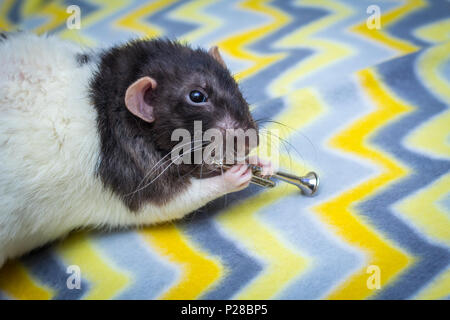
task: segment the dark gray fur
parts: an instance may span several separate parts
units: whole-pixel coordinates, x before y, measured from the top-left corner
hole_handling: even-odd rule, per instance
[[[242,129],[257,128],[249,112],[248,105],[242,96],[237,84],[228,71],[203,49],[192,49],[188,46],[168,40],[153,39],[135,41],[106,50],[101,54],[98,70],[90,84],[90,96],[98,115],[97,121],[101,142],[101,153],[97,172],[106,187],[119,196],[131,211],[137,211],[147,202],[162,205],[175,197],[189,185],[189,177],[200,177],[201,169],[199,165],[172,165],[163,173],[168,163],[146,177],[148,173],[161,158],[169,153],[178,142],[171,140],[172,131],[178,128],[184,128],[190,131],[193,137],[193,120],[203,120],[203,131],[213,127],[227,114],[236,120]],[[154,108],[155,122],[148,123],[130,113],[125,106],[124,98],[127,88],[138,79],[148,75],[157,81],[157,88],[146,93],[145,98]],[[197,88],[201,88],[207,93],[209,104],[208,108],[190,105],[186,100],[186,95]],[[155,181],[143,189],[138,190],[159,175]]]

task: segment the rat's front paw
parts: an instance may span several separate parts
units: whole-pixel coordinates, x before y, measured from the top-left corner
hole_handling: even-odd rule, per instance
[[[220,176],[222,187],[225,193],[227,193],[239,191],[245,188],[249,185],[252,176],[252,172],[246,163],[239,165],[235,165],[226,171]]]
[[[274,174],[275,173],[275,169],[272,163],[268,160],[263,158],[259,158],[258,156],[249,156],[248,160],[250,164],[255,165],[261,168],[261,175],[264,176],[270,176]]]

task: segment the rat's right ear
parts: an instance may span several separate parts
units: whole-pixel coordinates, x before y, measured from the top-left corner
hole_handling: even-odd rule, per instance
[[[152,78],[147,76],[139,79],[129,86],[126,91],[125,98],[125,104],[127,108],[131,113],[145,121],[150,123],[154,121],[153,106],[149,105],[144,99],[145,95],[148,90],[153,90],[157,87],[157,82]]]
[[[221,55],[217,46],[212,46],[208,51],[209,55],[210,55],[225,68],[227,68],[227,67]]]

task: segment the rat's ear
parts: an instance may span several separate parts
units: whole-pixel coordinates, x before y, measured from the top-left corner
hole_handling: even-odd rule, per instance
[[[153,90],[157,87],[157,82],[152,78],[147,76],[139,79],[129,86],[126,91],[125,98],[125,104],[127,108],[131,113],[145,121],[150,123],[154,121],[153,106],[149,105],[144,99],[145,93],[149,90]]]
[[[209,54],[218,62],[224,67],[227,68],[227,67],[221,55],[217,46],[212,46],[208,51]]]

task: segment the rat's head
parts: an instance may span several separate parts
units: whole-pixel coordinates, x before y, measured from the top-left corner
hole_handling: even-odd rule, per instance
[[[147,55],[143,57],[147,61],[145,65],[139,72],[139,77],[127,87],[125,98],[125,103],[128,110],[135,116],[146,122],[151,124],[151,130],[156,138],[154,142],[158,149],[168,152],[179,142],[171,140],[172,132],[177,129],[186,129],[194,137],[194,121],[201,121],[202,131],[210,129],[219,129],[223,134],[223,138],[227,138],[226,132],[237,128],[239,132],[250,130],[255,130],[257,137],[257,127],[251,116],[248,105],[241,93],[237,84],[224,64],[217,47],[213,47],[207,52],[201,49],[192,49],[179,43],[162,40],[141,41],[135,44],[146,48]],[[250,147],[246,139],[246,153]]]

